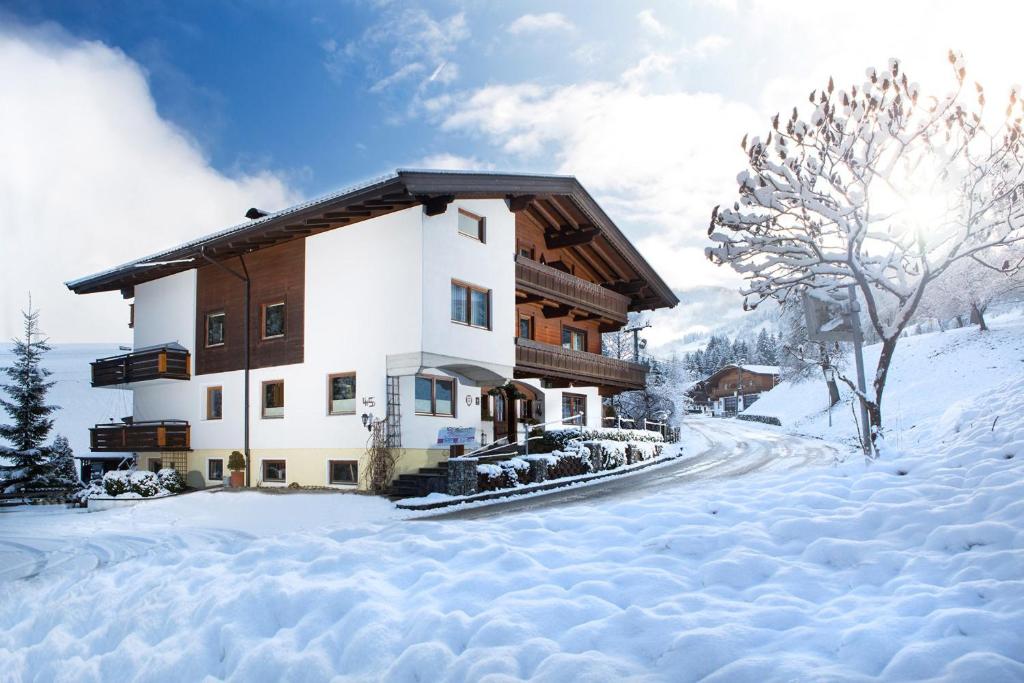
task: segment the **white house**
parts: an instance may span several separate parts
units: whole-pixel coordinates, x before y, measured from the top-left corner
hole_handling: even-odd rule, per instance
[[[394,175],[272,214],[251,210],[245,223],[67,284],[77,294],[119,290],[131,302],[134,351],[93,363],[93,386],[129,387],[133,392],[133,414],[121,422],[91,429],[92,450],[136,451],[140,468],[177,467],[195,487],[218,484],[227,476],[227,457],[233,450],[248,451],[248,486],[359,486],[364,481],[369,420],[385,420],[388,445],[395,449],[399,474],[446,459],[449,447],[438,438],[446,426],[471,430],[476,445],[515,435],[520,422],[544,423],[568,418],[593,426],[601,425],[601,396],[643,386],[644,367],[600,355],[600,334],[622,328],[628,311],[674,306],[678,300],[574,177],[399,170]]]

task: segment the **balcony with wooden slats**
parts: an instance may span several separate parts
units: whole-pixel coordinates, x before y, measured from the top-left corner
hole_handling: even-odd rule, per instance
[[[92,387],[109,387],[153,380],[189,380],[191,376],[191,358],[188,350],[177,345],[168,345],[160,347],[149,348],[125,354],[98,359],[92,363]]]
[[[645,385],[646,369],[644,365],[592,353],[569,349],[524,338],[516,338],[516,377],[536,377],[560,382],[595,386],[614,391],[642,389]]]
[[[90,451],[95,452],[140,452],[185,451],[190,450],[190,424],[183,420],[164,420],[126,423],[99,424],[90,429]]]
[[[623,325],[627,320],[627,315],[630,298],[594,283],[520,255],[516,255],[516,289],[524,294],[541,300],[571,307]]]

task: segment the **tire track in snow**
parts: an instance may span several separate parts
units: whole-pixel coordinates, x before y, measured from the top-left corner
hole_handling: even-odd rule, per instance
[[[455,519],[478,519],[612,498],[633,498],[701,481],[719,480],[743,476],[784,465],[786,469],[831,463],[839,449],[824,442],[783,434],[749,423],[725,419],[693,418],[683,424],[705,442],[707,447],[692,456],[681,458],[677,463],[624,476],[602,480],[588,486],[557,490],[544,495],[508,500],[484,506],[420,516],[415,520],[432,521]]]

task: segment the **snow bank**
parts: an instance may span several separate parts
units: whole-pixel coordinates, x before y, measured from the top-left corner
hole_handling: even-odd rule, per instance
[[[980,394],[1021,373],[1021,360],[1024,355],[1024,320],[1016,314],[993,319],[991,332],[981,333],[976,326],[909,337],[900,340],[883,399],[883,414],[890,446],[899,449],[917,447],[931,438],[932,429],[946,411],[970,403]],[[783,430],[850,443],[856,443],[856,423],[851,403],[852,395],[844,385],[840,385],[842,401],[832,409],[832,427],[829,426],[827,389],[823,381],[816,379],[796,384],[783,382],[765,394],[744,413],[779,418]],[[877,362],[880,346],[865,346],[865,363],[869,378]],[[1007,396],[1000,399],[999,404],[1016,399]],[[854,365],[850,358],[847,371],[852,374]]]

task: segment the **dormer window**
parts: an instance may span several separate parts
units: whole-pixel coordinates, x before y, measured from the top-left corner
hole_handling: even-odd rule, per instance
[[[458,217],[458,230],[460,234],[473,238],[481,242],[485,242],[485,218],[459,208]]]

